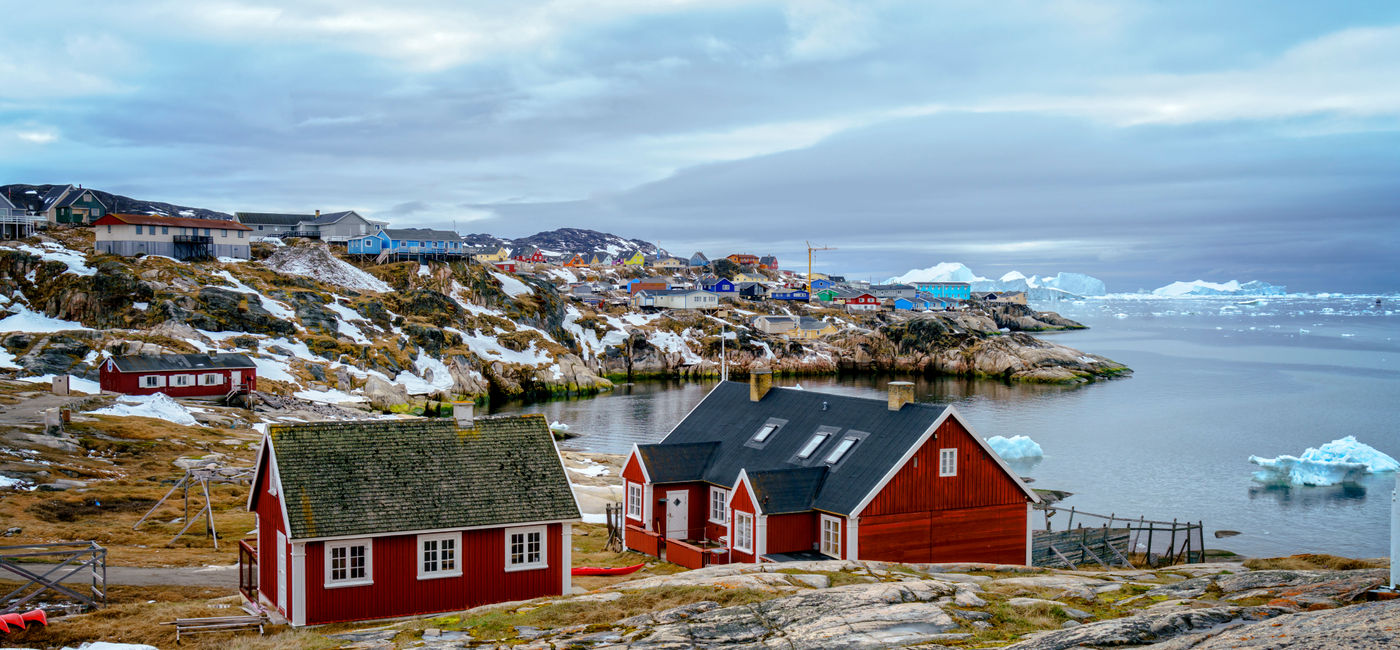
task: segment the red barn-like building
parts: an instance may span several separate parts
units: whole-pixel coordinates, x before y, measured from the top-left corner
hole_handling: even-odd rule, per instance
[[[750,384],[722,382],[659,444],[635,446],[624,467],[628,548],[653,553],[664,543],[670,558],[681,557],[684,565],[828,558],[916,563],[969,561],[1015,564],[1030,564],[1030,506],[1039,499],[966,423],[953,407],[913,403],[913,384],[893,381],[887,401],[771,387],[771,374],[752,372]]]
[[[332,422],[272,426],[263,438],[247,508],[257,514],[256,542],[240,542],[240,590],[248,601],[296,626],[388,618],[461,610],[486,604],[570,593],[571,587],[571,524],[580,520],[579,510],[544,416],[532,414],[446,421],[442,420]]]
[[[168,354],[115,357],[109,358],[100,367],[100,387],[102,391],[132,395],[166,394],[172,397],[222,397],[235,393],[245,393],[256,389],[256,366],[247,356],[239,354]]]

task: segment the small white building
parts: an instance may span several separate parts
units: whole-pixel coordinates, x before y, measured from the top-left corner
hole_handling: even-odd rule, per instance
[[[111,213],[94,222],[95,252],[126,256],[159,255],[181,260],[226,257],[244,259],[250,259],[250,227],[236,221]]]
[[[677,289],[673,290],[642,290],[633,295],[632,302],[634,308],[648,307],[662,309],[688,309],[692,310],[715,309],[719,307],[719,295],[708,291],[692,289]]]

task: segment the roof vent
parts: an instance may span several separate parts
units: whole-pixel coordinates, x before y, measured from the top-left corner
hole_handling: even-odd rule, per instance
[[[888,409],[891,411],[899,411],[904,405],[914,401],[914,385],[910,382],[899,381],[888,383]]]
[[[456,426],[461,429],[469,429],[474,427],[474,402],[470,401],[455,401],[453,404],[453,415],[456,422]]]
[[[821,410],[823,411],[827,411],[829,407],[829,403],[827,401],[823,401],[821,404]]]

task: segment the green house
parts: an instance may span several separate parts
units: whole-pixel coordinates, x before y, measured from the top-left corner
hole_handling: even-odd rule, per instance
[[[818,290],[815,294],[818,300],[822,302],[832,302],[839,293],[837,290],[830,288]]]
[[[106,215],[110,210],[92,191],[69,185],[52,187],[44,198],[46,216],[51,223],[88,225]]]

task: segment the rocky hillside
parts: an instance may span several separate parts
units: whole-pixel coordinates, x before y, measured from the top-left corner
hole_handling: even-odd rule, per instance
[[[516,276],[468,263],[406,262],[358,267],[315,243],[274,249],[258,243],[262,261],[184,263],[157,257],[134,259],[91,254],[90,230],[54,229],[51,240],[0,245],[0,298],[8,315],[0,324],[0,365],[23,377],[65,373],[94,380],[102,359],[113,354],[224,351],[248,354],[258,363],[261,386],[273,393],[331,402],[366,401],[385,409],[427,399],[590,393],[610,388],[612,379],[717,376],[723,334],[726,359],[736,376],[760,366],[782,373],[828,373],[844,370],[900,371],[1067,383],[1126,373],[1122,365],[1018,332],[1079,326],[1056,315],[1014,306],[952,313],[855,315],[817,306],[747,303],[717,315],[684,312],[634,313],[622,305],[595,310],[566,299],[557,288],[580,278],[572,270],[555,268],[536,276]],[[840,331],[819,340],[799,341],[763,334],[749,327],[754,314],[793,311],[829,321]],[[642,269],[608,269],[593,279],[616,286]]]
[[[111,212],[134,214],[151,214],[229,220],[233,219],[232,215],[207,209],[182,206],[161,202],[138,199],[89,188],[92,193],[108,206]],[[56,185],[36,185],[12,184],[0,186],[0,193],[8,197],[18,205],[38,210],[40,198]]]
[[[630,254],[639,250],[648,256],[658,252],[655,244],[636,239],[627,239],[613,234],[578,228],[561,228],[516,239],[505,239],[484,233],[464,235],[464,239],[471,246],[502,246],[515,250],[534,247],[559,256],[585,255],[589,256],[596,252],[608,253],[615,256],[623,253]]]

